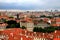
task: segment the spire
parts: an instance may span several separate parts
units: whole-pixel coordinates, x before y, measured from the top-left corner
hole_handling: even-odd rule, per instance
[[[19,14],[17,14],[17,19],[19,19]]]

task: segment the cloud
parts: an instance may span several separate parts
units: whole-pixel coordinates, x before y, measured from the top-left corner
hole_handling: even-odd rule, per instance
[[[60,5],[58,4],[60,4],[60,0],[0,0],[0,8],[11,8],[14,9],[12,8],[24,9],[60,9]],[[7,7],[7,5],[8,5],[8,6]],[[4,6],[5,6],[6,7],[4,7]]]
[[[18,0],[13,1],[15,0],[0,0],[1,3],[13,3],[17,1]]]
[[[6,3],[10,4],[14,3],[18,5],[22,5],[23,4],[28,5],[29,4],[40,5],[44,4],[45,3],[41,0],[0,0],[0,3]]]
[[[0,2],[5,3],[35,3],[40,1],[38,0],[0,0]]]

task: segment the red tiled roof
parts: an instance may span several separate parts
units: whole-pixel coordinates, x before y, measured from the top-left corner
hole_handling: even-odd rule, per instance
[[[60,24],[52,24],[52,26],[60,26]]]
[[[60,31],[58,30],[52,33],[38,33],[38,32],[31,32],[31,31],[24,30],[19,28],[13,28],[9,30],[5,30],[3,32],[6,35],[7,34],[9,37],[12,37],[13,40],[13,37],[16,37],[17,38],[17,40],[20,38],[21,36],[24,40],[29,39],[29,40],[32,40],[34,37],[37,37],[37,38],[47,38],[47,39],[54,39],[55,40],[56,39],[56,40],[60,40],[60,39],[57,39],[56,36],[59,36],[60,35]],[[25,31],[27,32],[25,33]],[[22,35],[20,35],[21,33]],[[14,36],[12,37],[12,35]],[[14,33],[12,34],[12,33]],[[25,34],[26,34],[26,35]],[[32,35],[33,34],[33,35]],[[10,38],[9,39],[10,39]]]
[[[52,40],[60,40],[60,38],[55,38]]]
[[[51,19],[51,22],[55,22],[55,23],[51,25],[53,26],[60,26],[59,21],[60,23],[60,18],[55,18],[57,19]]]
[[[45,18],[42,20],[47,21],[48,21],[48,18]]]
[[[60,22],[60,18],[55,18],[50,20],[53,22],[53,21]]]

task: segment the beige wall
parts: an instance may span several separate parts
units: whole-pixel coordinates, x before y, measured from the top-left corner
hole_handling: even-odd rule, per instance
[[[32,31],[34,26],[34,23],[27,23],[29,22],[24,23],[20,22],[20,24],[21,28],[23,26],[27,27],[27,30]]]

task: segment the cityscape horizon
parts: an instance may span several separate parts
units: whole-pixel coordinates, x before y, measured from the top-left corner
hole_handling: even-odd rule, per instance
[[[60,40],[60,6],[59,3],[60,5],[60,0],[0,0],[0,40]]]

